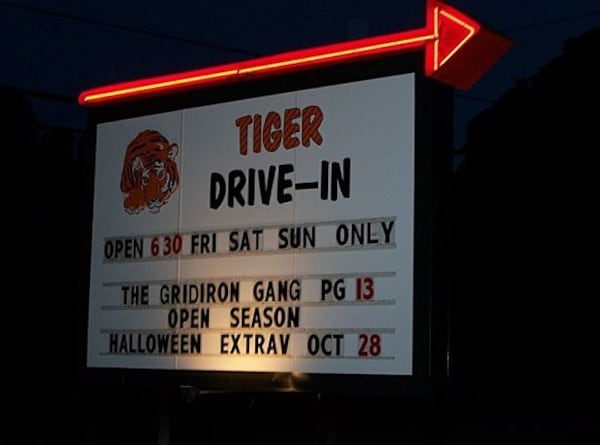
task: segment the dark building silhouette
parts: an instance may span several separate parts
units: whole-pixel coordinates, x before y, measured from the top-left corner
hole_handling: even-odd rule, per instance
[[[493,424],[485,433],[485,443],[501,443],[519,438],[525,443],[591,443],[600,439],[599,378],[597,353],[600,336],[597,310],[599,242],[597,207],[599,202],[598,169],[600,159],[598,138],[600,87],[594,61],[600,51],[600,28],[565,42],[563,54],[544,67],[534,77],[522,81],[503,95],[494,106],[473,119],[468,129],[464,161],[454,177],[452,242],[454,255],[452,267],[453,285],[452,334],[454,383],[452,387],[453,397],[467,426]],[[505,432],[494,436],[493,431]]]
[[[76,342],[86,334],[77,325],[80,316],[76,286],[79,276],[77,251],[80,178],[78,174],[79,168],[74,151],[76,134],[71,130],[45,128],[38,122],[28,97],[21,92],[7,87],[0,87],[0,100],[8,112],[0,122],[2,135],[6,138],[5,151],[12,159],[4,177],[7,196],[3,206],[5,225],[5,245],[11,255],[7,259],[8,269],[4,276],[5,326],[8,331],[5,338],[9,347],[6,357],[11,378],[6,383],[9,403],[6,407],[9,414],[10,426],[16,429],[18,441],[22,443],[47,443],[57,439],[70,441],[75,430],[74,415],[76,411],[76,363],[79,358],[75,353]]]

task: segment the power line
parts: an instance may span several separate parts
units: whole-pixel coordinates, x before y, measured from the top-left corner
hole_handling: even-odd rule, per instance
[[[152,30],[146,30],[127,25],[81,16],[31,5],[21,5],[1,0],[0,3],[5,6],[12,8],[79,22],[91,24],[95,25],[148,36],[207,48],[250,56],[261,56],[258,53],[235,47],[199,41],[194,39],[172,35]],[[600,15],[600,10],[593,10],[585,13],[569,16],[560,17],[501,28],[499,28],[499,32],[509,32],[520,31],[553,25],[596,16]]]
[[[499,31],[504,32],[510,32],[519,31],[542,27],[549,26],[566,22],[570,22],[576,20],[592,17],[600,15],[600,10],[594,10],[588,12],[571,16],[566,16],[543,20],[529,23],[525,24],[517,25],[501,28],[499,28]]]
[[[211,49],[250,56],[259,56],[259,54],[239,48],[199,41],[192,39],[159,32],[141,29],[131,26],[104,21],[100,20],[52,10],[40,7],[28,5],[18,5],[11,2],[1,1],[2,5],[12,8],[69,20],[84,23],[140,34],[156,38],[164,39]]]
[[[45,91],[29,89],[20,88],[16,87],[9,87],[13,90],[25,95],[38,98],[43,99],[72,104],[77,104],[77,98],[73,96]]]

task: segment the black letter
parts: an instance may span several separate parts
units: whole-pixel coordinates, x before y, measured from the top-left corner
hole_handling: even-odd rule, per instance
[[[218,173],[212,173],[210,180],[210,208],[216,209],[220,206],[224,199],[226,190],[224,177]]]
[[[290,193],[284,193],[284,190],[291,187],[293,184],[290,179],[285,179],[285,175],[294,171],[293,164],[283,164],[279,166],[278,177],[278,182],[277,195],[279,203],[283,203],[291,201],[292,197]]]

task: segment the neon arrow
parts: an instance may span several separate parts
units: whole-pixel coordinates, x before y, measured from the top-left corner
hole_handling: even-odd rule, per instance
[[[499,59],[509,50],[512,44],[508,39],[484,27],[465,14],[438,0],[426,0],[426,26],[417,29],[294,51],[185,72],[114,84],[83,91],[79,96],[79,105],[96,106],[179,92],[217,84],[251,79],[261,76],[268,76],[385,55],[391,55],[425,49],[425,74],[443,83],[462,89],[468,89]]]

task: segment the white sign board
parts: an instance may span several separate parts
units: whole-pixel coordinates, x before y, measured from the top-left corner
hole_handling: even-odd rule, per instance
[[[286,372],[347,374],[408,375],[413,374],[413,262],[415,106],[415,76],[411,73],[209,105],[102,123],[97,128],[87,367],[219,371]]]

